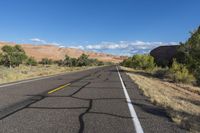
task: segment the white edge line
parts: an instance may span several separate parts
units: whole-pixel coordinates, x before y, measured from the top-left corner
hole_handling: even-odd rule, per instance
[[[131,101],[126,88],[122,79],[121,75],[117,66],[116,66],[119,77],[122,85],[123,89],[126,99],[128,106],[132,119],[136,132],[137,133],[144,133],[144,132],[141,125],[136,113],[134,108],[132,104],[131,105]]]

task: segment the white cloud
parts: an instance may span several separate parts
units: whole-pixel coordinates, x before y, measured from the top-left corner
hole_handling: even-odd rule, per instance
[[[28,39],[31,41],[36,44],[42,44],[51,45],[60,46],[62,44],[55,42],[48,42],[42,39],[36,38],[31,38],[33,39]]]
[[[84,50],[85,49],[84,46],[78,45],[80,46],[67,46],[70,48],[80,49]]]
[[[159,46],[168,45],[176,45],[179,43],[175,42],[154,42],[135,40],[137,41],[126,41],[112,42],[108,42],[104,41],[99,43],[94,44],[82,45],[72,45],[67,47],[72,48],[73,48],[85,50],[89,50],[97,52],[102,52],[114,54],[123,55],[127,55],[129,56],[135,54],[149,53],[151,50]],[[61,47],[66,47],[61,44],[56,42],[51,42],[53,43],[37,38],[33,38],[29,40],[36,44],[40,44],[53,45]]]
[[[129,55],[143,53],[148,53],[153,49],[159,46],[168,45],[177,45],[177,43],[175,42],[154,42],[136,41],[121,41],[117,42],[103,42],[96,44],[92,44],[84,46],[78,45],[80,46],[72,46],[70,47],[81,49],[87,50],[91,50],[95,51],[104,52],[108,51],[110,52],[115,51],[115,53],[122,55]]]
[[[60,46],[62,44],[54,42],[52,43],[48,43],[49,45],[53,45]]]
[[[33,38],[29,40],[33,42],[35,43],[39,43],[44,44],[48,43],[46,41],[38,38]]]
[[[59,47],[61,48],[65,48],[65,46],[60,45]]]

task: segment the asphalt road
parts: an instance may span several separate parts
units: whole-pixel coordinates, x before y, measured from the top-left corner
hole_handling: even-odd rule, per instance
[[[8,84],[0,85],[0,133],[83,133],[81,132],[90,133],[133,133],[137,132],[154,133],[182,133],[187,132],[174,124],[173,124],[166,114],[164,110],[151,104],[148,100],[140,91],[131,79],[121,70],[117,70],[116,66],[108,66],[84,71],[60,75],[50,77],[42,79],[37,79],[12,83],[13,84]],[[126,91],[130,99],[127,98]]]

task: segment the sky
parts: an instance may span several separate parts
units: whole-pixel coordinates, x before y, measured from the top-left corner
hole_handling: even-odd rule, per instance
[[[190,35],[189,32],[194,31],[200,24],[200,7],[199,9],[200,0],[0,0],[0,41],[3,41],[19,43],[29,43],[37,45],[46,44],[56,45],[60,47],[68,47],[79,48],[85,50],[90,50],[100,52],[104,52],[119,55],[131,55],[141,53],[147,53],[154,48],[161,45],[174,45],[186,41]]]

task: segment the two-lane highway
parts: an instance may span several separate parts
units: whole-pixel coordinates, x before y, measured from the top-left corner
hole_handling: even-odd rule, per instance
[[[83,133],[81,132],[90,133],[140,133],[144,132],[149,133],[175,133],[173,132],[181,133],[185,131],[172,123],[163,110],[149,103],[147,98],[143,96],[137,87],[125,73],[121,71],[119,67],[113,66],[107,66],[84,71],[60,75],[50,77],[36,80],[32,80],[13,83],[0,86],[0,133]]]

